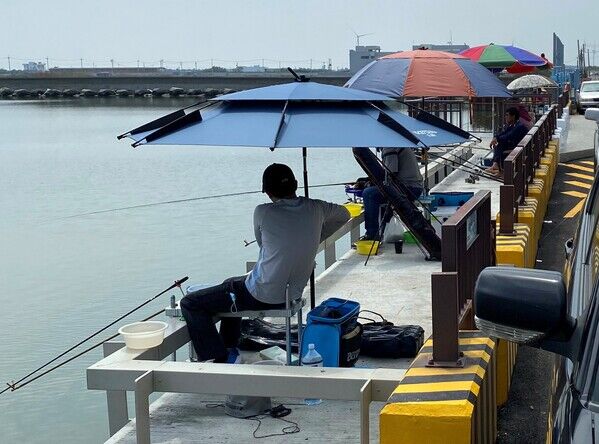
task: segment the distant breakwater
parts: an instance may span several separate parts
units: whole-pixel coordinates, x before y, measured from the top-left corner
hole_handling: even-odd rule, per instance
[[[229,88],[221,89],[210,88],[202,89],[194,88],[186,89],[177,87],[148,89],[114,89],[104,88],[96,90],[92,89],[83,89],[79,90],[70,88],[62,90],[49,88],[45,89],[34,89],[30,90],[22,88],[18,89],[14,89],[6,87],[0,87],[0,99],[24,99],[81,98],[92,98],[97,97],[101,98],[118,97],[194,97],[201,101],[210,99],[220,95],[237,91]]]
[[[293,81],[293,77],[287,73],[205,73],[201,75],[125,75],[94,76],[90,75],[56,75],[51,72],[35,74],[4,75],[0,74],[0,97],[6,98],[69,97],[81,96],[86,97],[136,96],[143,97],[148,95],[157,96],[169,95],[178,97],[184,95],[196,96],[203,93],[208,100],[212,94],[217,95],[223,92],[243,90]],[[350,78],[349,73],[326,72],[309,74],[309,78],[315,82],[341,86]]]

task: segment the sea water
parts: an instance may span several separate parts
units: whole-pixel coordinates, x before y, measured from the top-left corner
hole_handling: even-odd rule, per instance
[[[289,163],[302,183],[301,151],[297,149],[221,148],[213,147],[165,146],[132,148],[127,140],[117,141],[115,136],[190,103],[183,99],[92,99],[23,101],[0,101],[0,302],[3,339],[0,343],[0,385],[25,374],[170,285],[176,279],[189,275],[189,283],[218,283],[224,278],[245,273],[245,262],[257,259],[257,245],[244,246],[243,240],[253,240],[252,217],[254,206],[267,201],[263,193],[209,200],[200,200],[72,217],[78,214],[158,202],[261,189],[261,173],[271,162]],[[108,434],[105,392],[86,390],[85,368],[101,358],[101,347],[16,392],[0,394],[0,434],[2,442],[59,443],[104,442]],[[344,182],[363,175],[349,149],[308,149],[308,167],[311,184]],[[101,336],[110,336],[124,323],[135,321],[168,305],[172,291]],[[311,189],[311,196],[343,203],[346,197],[342,186]],[[339,244],[338,255],[349,249],[349,241]]]

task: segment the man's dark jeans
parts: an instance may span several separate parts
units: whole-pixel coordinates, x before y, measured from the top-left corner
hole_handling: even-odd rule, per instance
[[[369,239],[374,239],[378,236],[379,228],[379,213],[381,204],[386,203],[387,200],[376,186],[370,186],[363,191],[365,226],[366,231],[365,236]],[[421,187],[416,187],[408,186],[407,189],[410,194],[408,197],[411,202],[418,199],[423,191]]]
[[[498,164],[501,170],[503,168],[503,164],[508,155],[510,154],[514,147],[509,147],[504,144],[499,143],[493,148],[494,153],[492,161]]]
[[[245,276],[228,278],[222,284],[190,293],[182,299],[180,304],[183,316],[185,318],[193,345],[198,357],[202,361],[212,359],[223,362],[228,355],[227,348],[237,347],[241,334],[241,318],[223,318],[220,323],[220,335],[212,318],[216,313],[229,312],[235,310],[231,296],[232,292],[235,296],[235,305],[238,311],[250,310],[273,309],[284,307],[285,304],[269,304],[256,300],[247,289],[245,285]]]

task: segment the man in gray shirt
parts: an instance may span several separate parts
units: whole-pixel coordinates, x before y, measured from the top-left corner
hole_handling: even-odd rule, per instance
[[[408,192],[408,198],[411,202],[419,198],[423,190],[423,180],[414,150],[406,148],[384,148],[382,151],[382,159],[384,164],[397,180],[404,185]],[[363,192],[364,211],[365,221],[365,231],[364,240],[372,240],[377,239],[379,230],[379,217],[380,205],[385,202],[385,198],[376,186],[367,187]],[[390,185],[392,183],[387,176],[385,183]]]
[[[196,352],[200,360],[235,363],[240,362],[238,346],[242,320],[238,318],[225,318],[221,320],[220,336],[213,321],[214,314],[221,312],[278,308],[284,306],[287,287],[291,300],[299,299],[314,267],[314,260],[319,244],[343,225],[351,216],[343,206],[318,200],[296,196],[297,182],[290,167],[282,164],[272,164],[263,173],[263,190],[273,202],[257,206],[254,213],[254,230],[257,243],[260,248],[258,260],[252,271],[246,276],[227,279],[222,284],[190,293],[181,300],[181,308]]]

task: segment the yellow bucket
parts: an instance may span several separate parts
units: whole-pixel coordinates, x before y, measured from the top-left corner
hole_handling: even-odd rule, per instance
[[[349,211],[351,217],[354,218],[358,216],[362,213],[363,209],[363,205],[358,203],[349,202],[342,205]]]
[[[372,255],[376,255],[378,252],[380,242],[378,241],[366,240],[356,241],[356,249],[358,254],[365,255],[371,254]]]

